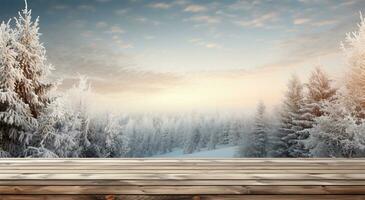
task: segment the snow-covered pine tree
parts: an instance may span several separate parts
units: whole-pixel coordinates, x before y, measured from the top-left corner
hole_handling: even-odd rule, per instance
[[[7,61],[9,65],[10,61],[13,69],[8,67],[4,73],[7,77],[2,79],[8,86],[4,85],[7,89],[7,96],[12,95],[14,98],[14,91],[16,98],[7,99],[8,103],[3,104],[3,120],[7,125],[7,131],[3,134],[3,138],[8,140],[5,149],[13,156],[22,156],[24,150],[26,146],[31,145],[34,131],[37,129],[37,119],[51,102],[49,91],[55,85],[46,81],[47,76],[51,70],[51,66],[46,63],[45,49],[39,40],[38,23],[38,19],[33,22],[31,16],[31,12],[27,7],[27,3],[25,0],[25,9],[20,13],[18,18],[15,19],[16,23],[16,27],[11,30],[7,24],[8,33],[11,33],[13,39],[9,40],[3,50],[8,51],[8,56],[4,57]],[[9,88],[9,82],[12,86]],[[16,103],[14,108],[13,103]]]
[[[345,82],[347,91],[349,98],[353,103],[356,108],[355,110],[357,117],[362,118],[360,119],[365,119],[365,58],[365,46],[364,48],[365,42],[365,18],[360,14],[360,22],[358,25],[358,30],[347,34],[345,42],[341,44],[343,50],[346,56],[347,60],[347,64],[349,68],[349,72]]]
[[[356,117],[353,116],[351,108],[347,107],[344,98],[347,98],[340,91],[336,96],[336,101],[328,101],[324,103],[323,110],[326,113],[316,119],[315,124],[312,129],[309,130],[310,136],[306,142],[306,144],[310,150],[312,156],[317,157],[360,157],[364,155],[364,130],[364,122],[358,124]]]
[[[282,109],[281,118],[281,122],[279,130],[282,137],[281,139],[285,144],[288,148],[282,153],[284,153],[283,157],[299,157],[306,156],[307,151],[303,143],[298,140],[304,139],[300,133],[304,128],[301,123],[302,118],[302,114],[303,114],[301,110],[303,103],[304,98],[303,93],[303,87],[300,81],[297,76],[293,75],[288,85],[288,89],[286,93],[285,98]],[[281,149],[277,151],[282,151]]]
[[[92,99],[92,95],[91,88],[86,77],[80,75],[78,84],[76,84],[62,95],[54,95],[48,94],[51,101],[47,105],[40,113],[37,119],[38,123],[38,128],[32,133],[32,141],[30,142],[26,152],[26,156],[33,157],[48,157],[52,156],[63,157],[80,157],[89,156],[90,152],[86,152],[90,144],[89,137],[88,139],[90,117],[89,116],[90,105],[89,100]],[[95,121],[95,127],[99,127],[98,121]],[[104,131],[106,125],[100,129]],[[54,155],[49,154],[53,151]],[[91,138],[96,142],[95,138]]]
[[[122,127],[119,121],[118,117],[114,117],[113,115],[109,114],[108,113],[106,121],[106,124],[104,128],[104,133],[106,137],[105,143],[105,147],[110,153],[110,157],[120,158],[121,157],[126,157],[127,154],[129,150],[128,142],[128,138],[127,137],[122,131]]]
[[[73,114],[72,116],[72,111],[65,107],[65,104],[62,98],[56,98],[42,111],[38,117],[38,127],[32,136],[32,141],[29,145],[25,152],[25,157],[41,157],[45,158],[64,157],[80,157],[79,145],[78,140],[79,131],[76,127],[80,126],[80,121],[78,121]]]
[[[234,145],[238,145],[240,143],[241,139],[241,135],[242,127],[240,125],[239,120],[232,120],[234,121],[230,124],[229,135],[229,144]]]
[[[209,140],[207,146],[209,150],[216,149],[217,143],[218,145],[219,139],[220,125],[217,121],[219,120],[213,118],[208,122],[209,130]]]
[[[310,137],[307,143],[311,150],[311,154],[316,157],[364,157],[365,137],[364,133],[365,121],[365,67],[365,19],[361,16],[361,20],[357,31],[347,34],[345,44],[341,44],[347,59],[347,63],[349,68],[349,72],[345,79],[345,86],[338,90],[332,101],[326,101],[323,108],[324,114],[316,119],[316,123],[310,131]]]
[[[75,129],[80,133],[76,136],[79,146],[81,152],[87,149],[90,144],[88,137],[90,118],[91,106],[91,99],[93,99],[93,95],[92,91],[91,86],[86,76],[79,76],[78,83],[76,84],[70,89],[66,92],[65,97],[67,99],[67,103],[70,109],[70,112],[75,119]]]
[[[32,115],[28,105],[21,100],[16,92],[16,83],[23,78],[23,74],[21,73],[17,59],[18,54],[15,48],[17,44],[14,31],[10,27],[9,23],[2,22],[0,26],[0,157],[19,156],[24,147],[19,141],[18,136],[30,130],[36,123],[36,122]]]
[[[316,67],[314,71],[312,72],[307,84],[306,85],[306,91],[304,100],[300,110],[301,117],[296,122],[304,129],[297,132],[300,137],[300,142],[305,144],[305,141],[309,136],[310,129],[314,126],[315,119],[323,115],[324,114],[323,105],[325,102],[333,100],[333,97],[336,91],[331,85],[331,81],[326,73],[324,73],[320,67]],[[310,156],[309,152],[306,148],[300,156]]]
[[[196,124],[196,126],[192,127],[190,135],[188,139],[185,144],[184,151],[185,154],[190,154],[194,152],[199,150],[199,145],[201,138],[201,128],[199,124]]]
[[[328,100],[332,100],[332,99],[336,92],[336,89],[332,87],[331,82],[331,81],[328,76],[320,67],[316,67],[314,71],[312,73],[306,85],[307,91],[306,99],[305,103],[306,103],[305,107],[307,107],[309,111],[310,119],[323,115],[323,112],[321,108],[323,102]]]
[[[265,106],[263,102],[258,103],[257,111],[255,117],[254,127],[252,132],[251,133],[247,135],[247,137],[244,142],[240,147],[237,154],[240,157],[267,157],[266,144],[267,146],[268,131],[266,117],[266,110]]]
[[[21,70],[23,75],[21,79],[16,82],[16,92],[29,107],[34,118],[37,118],[40,114],[40,113],[47,105],[50,101],[48,93],[54,84],[47,82],[47,76],[52,69],[51,65],[47,64],[46,51],[43,45],[40,41],[39,24],[39,17],[33,22],[31,15],[31,10],[28,9],[26,0],[25,3],[25,8],[19,14],[18,18],[15,18],[16,22],[16,30],[15,28],[17,44],[16,48],[17,54],[17,61]]]

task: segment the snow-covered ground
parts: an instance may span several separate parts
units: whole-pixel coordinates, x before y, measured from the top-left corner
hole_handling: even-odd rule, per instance
[[[238,147],[239,146],[227,146],[229,147],[224,147],[213,150],[202,150],[204,151],[195,152],[191,154],[184,154],[182,149],[175,150],[171,152],[163,154],[153,156],[153,157],[158,158],[164,157],[164,158],[168,157],[189,158],[195,157],[204,158],[218,158],[216,157],[225,158],[233,158],[235,154]]]

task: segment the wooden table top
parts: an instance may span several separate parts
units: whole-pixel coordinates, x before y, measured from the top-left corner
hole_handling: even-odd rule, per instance
[[[265,195],[302,195],[356,195],[360,199],[365,199],[365,176],[365,159],[0,159],[0,195],[48,195],[52,194],[65,195],[89,195],[93,194],[138,195]]]

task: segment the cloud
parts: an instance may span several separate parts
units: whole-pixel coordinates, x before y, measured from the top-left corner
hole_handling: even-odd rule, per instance
[[[221,22],[221,19],[217,17],[206,15],[200,15],[196,16],[193,16],[188,19],[188,21],[199,22],[197,23],[212,24],[216,24]]]
[[[348,19],[339,23],[335,26],[320,32],[305,32],[301,34],[286,39],[279,42],[275,49],[284,50],[285,53],[280,57],[278,57],[276,62],[268,63],[262,66],[262,68],[273,68],[292,67],[305,62],[311,59],[317,59],[324,56],[340,53],[340,42],[344,39],[346,32],[353,30],[355,24],[349,23]],[[324,21],[320,22],[317,23],[328,23]]]
[[[205,44],[205,47],[210,48],[215,48],[213,49],[220,48],[221,48],[221,46],[215,43],[209,43]]]
[[[332,19],[318,19],[302,18],[296,18],[293,20],[293,24],[296,25],[304,25],[319,26],[332,25],[338,23],[339,21]]]
[[[157,26],[161,24],[161,22],[155,20],[149,19],[145,17],[136,17],[135,20],[142,23],[151,24]]]
[[[164,3],[162,2],[157,2],[159,3],[155,3],[149,4],[149,7],[157,9],[169,9],[171,6],[171,4]]]
[[[235,22],[235,24],[240,25],[238,26],[249,27],[258,28],[263,27],[269,23],[277,20],[279,16],[279,13],[275,12],[271,12],[264,14],[254,18],[255,19],[247,20],[240,20]]]
[[[205,11],[208,9],[204,6],[195,4],[190,4],[192,5],[188,5],[184,10],[186,12],[193,12],[193,13]]]
[[[114,43],[117,44],[120,48],[127,49],[135,47],[132,45],[134,44],[128,43],[122,40],[119,36],[115,35],[112,37]]]
[[[331,25],[338,23],[340,21],[334,20],[319,20],[314,22],[310,25],[316,26],[320,26]]]
[[[112,26],[111,26],[108,32],[116,34],[120,34],[125,33],[125,30],[124,30],[120,27],[116,25]]]
[[[251,10],[254,9],[252,8],[261,4],[261,1],[259,0],[248,1],[244,0],[239,0],[237,1],[236,1],[232,4],[228,5],[228,8],[231,10]]]
[[[189,42],[197,46],[199,46],[211,49],[221,49],[222,47],[221,45],[217,44],[218,43],[204,41],[203,39],[199,38],[192,38],[194,39],[190,39]]]
[[[159,72],[149,71],[135,65],[133,56],[116,51],[104,42],[100,41],[94,48],[87,45],[79,46],[76,48],[59,49],[59,50],[50,52],[50,61],[57,66],[55,74],[58,78],[63,76],[64,80],[61,89],[66,89],[71,87],[77,80],[79,74],[89,77],[94,91],[105,94],[126,93],[138,93],[142,94],[159,92],[171,87],[182,83],[183,77],[177,74]],[[115,36],[114,40],[119,40]]]
[[[293,24],[298,25],[306,24],[307,23],[311,21],[311,19],[307,18],[297,18],[293,20]]]

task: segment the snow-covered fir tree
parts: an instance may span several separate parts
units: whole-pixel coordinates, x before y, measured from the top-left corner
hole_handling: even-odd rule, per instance
[[[241,139],[242,132],[243,128],[240,124],[238,120],[232,120],[234,121],[230,124],[229,133],[229,144],[234,145],[238,145],[240,143]]]
[[[1,23],[0,28],[0,157],[15,156],[19,156],[24,147],[24,146],[19,140],[19,136],[31,131],[36,124],[36,120],[32,115],[28,104],[23,101],[16,92],[17,82],[22,79],[24,75],[20,69],[19,62],[17,59],[19,53],[16,51],[17,43],[15,31],[10,28],[10,21],[7,23]]]
[[[88,139],[89,123],[89,114],[90,106],[88,102],[92,97],[91,94],[91,89],[85,76],[80,76],[79,82],[61,96],[59,95],[55,95],[45,109],[44,108],[38,117],[38,126],[32,135],[32,140],[29,144],[29,146],[26,150],[26,156],[33,157],[82,157],[86,155],[87,148],[90,144]],[[53,155],[49,153],[53,151]]]
[[[306,99],[306,103],[305,107],[307,107],[309,111],[310,118],[312,119],[319,116],[323,115],[323,112],[321,108],[322,106],[322,102],[332,100],[332,99],[336,92],[336,89],[332,87],[331,81],[328,76],[320,67],[316,67],[314,71],[312,72],[307,84],[306,85],[307,90]]]
[[[317,157],[356,157],[365,156],[363,155],[365,145],[364,141],[365,137],[364,135],[365,127],[364,121],[358,124],[356,117],[352,114],[353,112],[350,108],[346,106],[343,94],[341,91],[336,96],[336,101],[328,101],[324,103],[323,111],[326,113],[316,119],[316,123],[313,128],[309,130],[310,136],[306,143],[306,144],[310,150],[312,156]]]
[[[346,77],[344,87],[339,90],[331,101],[329,100],[325,101],[322,116],[316,118],[316,123],[310,131],[310,137],[308,140],[307,145],[311,150],[311,154],[316,157],[357,157],[364,156],[364,144],[365,138],[364,131],[365,123],[364,125],[365,88],[365,72],[364,68],[365,58],[364,56],[365,52],[365,22],[363,17],[361,15],[361,21],[357,31],[347,34],[346,41],[342,46],[347,59],[347,63],[349,68],[349,72]]]
[[[20,80],[16,84],[16,92],[29,107],[34,118],[37,118],[40,114],[43,108],[45,108],[50,101],[48,92],[53,85],[47,81],[47,77],[52,69],[51,65],[47,64],[46,51],[43,45],[40,41],[39,24],[38,18],[33,21],[31,15],[31,11],[27,7],[27,3],[25,0],[26,6],[19,14],[18,18],[15,18],[16,22],[15,36],[17,41],[16,49],[17,53],[17,61],[21,70],[23,75]]]
[[[255,117],[254,125],[253,130],[250,134],[247,135],[245,141],[240,147],[237,153],[239,157],[266,157],[267,153],[267,149],[266,146],[268,142],[267,140],[268,138],[268,131],[266,115],[266,110],[265,106],[263,102],[260,102],[258,105]]]
[[[65,104],[61,98],[56,98],[58,99],[52,101],[40,114],[38,118],[38,127],[32,136],[32,140],[31,142],[25,151],[25,157],[41,157],[45,158],[68,157],[79,157],[82,152],[78,152],[79,146],[77,139],[79,132],[75,126],[79,123],[76,120],[73,115],[69,115],[72,111],[65,107]]]
[[[2,24],[3,36],[1,40],[7,40],[6,45],[1,47],[3,52],[4,66],[3,70],[7,70],[2,74],[7,76],[0,79],[4,84],[4,95],[7,94],[7,102],[4,100],[2,117],[6,131],[2,134],[2,138],[6,140],[6,147],[1,147],[12,156],[21,156],[23,151],[31,142],[33,134],[37,127],[36,120],[51,102],[49,95],[49,90],[55,85],[46,80],[51,68],[46,62],[46,56],[44,46],[39,42],[38,19],[32,22],[31,12],[27,7],[27,2],[25,8],[16,19],[16,27],[11,29],[8,24]],[[8,98],[13,95],[13,98]]]
[[[306,135],[302,135],[301,132],[304,128],[301,123],[303,119],[303,114],[301,109],[304,102],[303,90],[303,86],[297,76],[292,76],[291,80],[289,81],[288,88],[287,92],[286,92],[281,113],[281,124],[279,129],[281,137],[281,139],[285,144],[284,149],[278,150],[283,152],[283,157],[301,157],[306,156],[307,152],[304,145],[300,140],[304,140]]]
[[[349,73],[347,74],[345,82],[346,88],[348,92],[349,97],[353,102],[353,106],[357,107],[355,109],[356,115],[360,118],[365,119],[365,58],[365,46],[364,48],[365,40],[365,19],[360,13],[360,22],[358,25],[358,30],[347,34],[346,39],[344,43],[342,43],[342,48],[344,52],[347,59],[347,64],[349,69]]]
[[[300,114],[299,118],[296,121],[301,130],[296,133],[300,136],[300,143],[305,143],[305,140],[309,137],[309,133],[315,122],[315,119],[323,115],[324,113],[323,108],[323,104],[332,100],[336,90],[332,87],[331,82],[327,74],[326,74],[318,67],[316,67],[310,76],[307,84],[305,84],[306,88],[305,96],[299,112]],[[299,156],[304,157],[309,156],[309,152],[307,149],[303,149]]]

